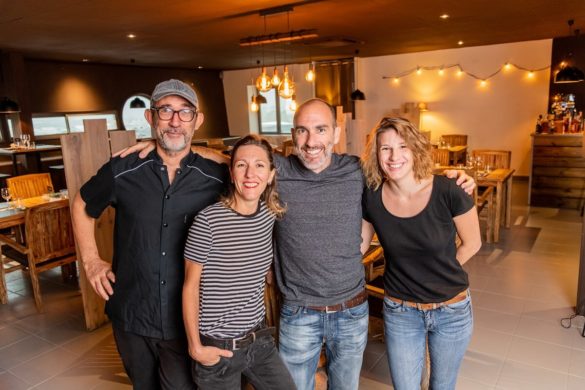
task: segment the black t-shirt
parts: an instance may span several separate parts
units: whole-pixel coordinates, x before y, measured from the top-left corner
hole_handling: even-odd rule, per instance
[[[183,334],[181,297],[184,274],[183,252],[187,234],[195,216],[200,210],[217,201],[219,193],[223,192],[228,179],[227,166],[217,164],[191,152],[182,160],[172,185],[169,185],[167,168],[154,150],[144,160],[134,154],[123,159],[115,158],[106,163],[79,191],[86,204],[86,213],[95,219],[110,205],[116,209],[114,241],[113,271],[116,277],[114,293],[106,304],[106,312],[114,325],[126,331],[153,338],[172,339]]]
[[[450,299],[468,287],[468,276],[456,258],[456,249],[455,240],[456,230],[453,218],[470,210],[474,205],[472,197],[468,195],[452,180],[442,176],[434,176],[432,192],[428,203],[424,209],[415,216],[404,218],[392,215],[382,204],[382,186],[377,190],[366,189],[362,200],[364,219],[373,225],[383,248],[386,261],[384,276],[384,286],[386,294],[404,300],[423,303],[441,302]]]

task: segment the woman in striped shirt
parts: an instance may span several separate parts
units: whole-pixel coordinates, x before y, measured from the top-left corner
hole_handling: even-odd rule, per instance
[[[206,208],[197,215],[189,232],[185,249],[185,281],[183,291],[183,316],[189,344],[189,353],[194,360],[192,368],[193,378],[200,389],[240,389],[241,374],[245,375],[256,389],[295,389],[294,383],[278,354],[273,337],[273,329],[265,326],[264,292],[266,275],[273,259],[272,232],[275,218],[284,215],[284,208],[280,205],[276,188],[271,146],[266,140],[254,135],[248,135],[237,142],[233,149],[230,169],[232,182],[229,187],[229,194],[221,201]]]

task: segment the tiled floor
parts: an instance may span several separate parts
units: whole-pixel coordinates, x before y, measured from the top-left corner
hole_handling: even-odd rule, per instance
[[[574,390],[585,389],[585,339],[580,336],[584,321],[582,317],[575,318],[572,329],[561,328],[560,319],[573,313],[576,296],[581,227],[578,211],[526,207],[526,182],[516,182],[514,189],[513,227],[502,231],[501,241],[497,244],[484,244],[481,251],[465,267],[469,273],[474,304],[475,326],[474,334],[459,375],[457,390],[518,389]],[[28,279],[19,271],[7,275],[10,303],[0,306],[0,389],[131,389],[116,351],[109,325],[90,333],[84,330],[81,297],[75,284],[62,284],[59,272],[49,272],[42,276],[42,287],[46,310],[43,315],[36,312]],[[365,352],[360,388],[370,390],[391,389],[384,346],[379,338],[372,337]]]

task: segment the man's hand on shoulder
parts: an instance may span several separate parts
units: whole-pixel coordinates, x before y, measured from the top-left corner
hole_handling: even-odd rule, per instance
[[[139,155],[140,158],[143,159],[153,150],[157,147],[154,140],[149,141],[142,141],[132,146],[123,149],[113,154],[112,157],[119,157],[123,158],[131,154],[136,152],[140,152]]]
[[[465,171],[461,170],[445,170],[444,173],[445,176],[452,179],[457,179],[456,182],[464,191],[470,195],[473,194],[473,190],[475,189],[476,185],[475,181],[472,176],[467,175]]]

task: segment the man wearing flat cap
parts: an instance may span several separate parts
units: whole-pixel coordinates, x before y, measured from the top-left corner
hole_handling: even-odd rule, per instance
[[[181,296],[184,275],[183,250],[188,230],[195,214],[217,200],[228,178],[227,166],[218,164],[190,151],[192,137],[203,121],[195,91],[183,81],[171,79],[158,84],[152,93],[151,107],[144,112],[156,138],[156,148],[143,160],[135,153],[124,159],[114,158],[104,165],[80,190],[72,205],[74,226],[84,268],[88,279],[97,294],[106,300],[106,312],[111,320],[117,347],[128,375],[136,389],[194,389],[190,371],[190,362],[182,319]],[[95,221],[108,205],[116,209],[113,261],[111,265],[100,258],[94,236]]]

